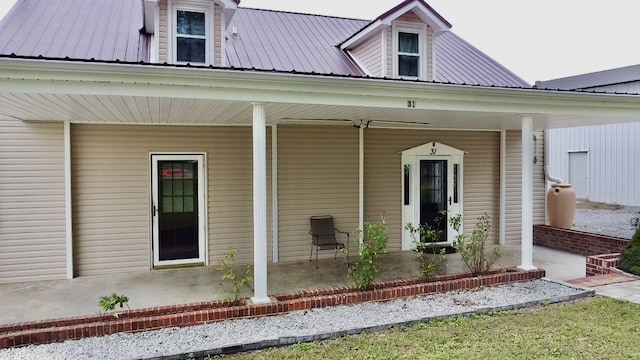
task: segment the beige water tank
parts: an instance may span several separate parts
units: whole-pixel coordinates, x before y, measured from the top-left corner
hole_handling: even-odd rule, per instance
[[[572,229],[574,218],[576,207],[576,194],[570,184],[557,183],[552,186],[547,193],[547,212],[550,226]]]

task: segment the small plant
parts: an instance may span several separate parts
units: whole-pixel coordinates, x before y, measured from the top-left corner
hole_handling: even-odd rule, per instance
[[[229,248],[225,254],[225,258],[221,260],[217,269],[223,271],[221,278],[222,281],[231,281],[231,287],[227,287],[222,283],[220,284],[225,294],[226,299],[233,302],[233,304],[238,304],[240,300],[240,293],[243,287],[247,287],[251,289],[250,283],[252,280],[251,274],[252,270],[250,265],[246,265],[245,275],[241,277],[237,275],[231,266],[231,264],[234,260],[236,250]]]
[[[457,248],[461,255],[462,259],[472,274],[475,276],[486,274],[494,263],[503,255],[504,251],[501,246],[496,247],[488,254],[486,250],[487,240],[491,228],[488,215],[486,213],[478,219],[475,228],[470,235],[463,233],[462,226],[462,216],[459,214],[450,218],[450,223],[453,228],[459,234],[456,236],[457,242]]]
[[[638,228],[634,234],[631,240],[621,251],[620,268],[628,272],[636,275],[640,275],[640,228]]]
[[[110,294],[112,295],[107,296],[103,296],[99,298],[99,305],[105,312],[114,311],[114,315],[117,319],[118,315],[115,309],[117,305],[121,310],[125,306],[130,309],[128,305],[129,298],[123,295],[119,295],[115,293]]]
[[[417,254],[416,258],[418,262],[420,270],[420,277],[423,282],[431,281],[435,276],[438,265],[445,259],[445,250],[441,248],[438,252],[438,247],[434,245],[440,241],[442,230],[437,230],[427,224],[423,224],[416,228],[413,224],[407,223],[404,228],[410,232],[413,239],[414,247],[413,251]]]
[[[370,288],[378,272],[378,266],[377,261],[380,255],[385,252],[388,240],[388,229],[383,215],[379,224],[374,224],[367,222],[364,223],[364,232],[359,231],[359,235],[362,240],[359,247],[359,261],[350,269],[349,274],[357,289],[362,290],[366,290]]]

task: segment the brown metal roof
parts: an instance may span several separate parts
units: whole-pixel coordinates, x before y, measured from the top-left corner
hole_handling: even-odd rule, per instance
[[[636,81],[640,81],[640,65],[629,66],[573,76],[544,81],[536,82],[536,87],[542,89],[565,90],[587,90],[591,88],[595,88],[610,85],[626,83]]]
[[[84,59],[135,61],[148,61],[148,36],[140,33],[143,23],[142,1],[118,0],[18,0],[12,9],[0,23],[0,53],[5,54],[13,53],[26,56],[65,57]]]
[[[143,9],[141,0],[19,0],[0,25],[0,56],[14,54],[20,57],[42,57],[46,59],[65,59],[112,61],[118,60],[123,63],[149,62],[150,39],[140,31],[143,26]],[[364,75],[346,53],[337,47],[339,43],[367,25],[371,21],[345,18],[245,8],[238,8],[228,28],[226,46],[226,57],[228,66],[238,69],[253,69],[269,71],[348,76],[360,76]],[[526,82],[451,32],[446,32],[437,38],[436,82],[488,86],[515,87],[531,87]],[[231,35],[234,27],[238,30],[238,38]]]

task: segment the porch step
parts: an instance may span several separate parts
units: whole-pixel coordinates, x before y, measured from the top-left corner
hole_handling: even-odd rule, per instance
[[[621,274],[613,273],[608,274],[600,275],[570,280],[566,281],[569,283],[580,286],[587,287],[593,287],[607,285],[617,283],[632,281],[637,279]]]

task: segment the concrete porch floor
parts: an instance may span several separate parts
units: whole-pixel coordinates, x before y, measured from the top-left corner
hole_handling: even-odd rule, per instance
[[[225,295],[220,285],[221,272],[214,265],[207,267],[160,270],[99,276],[89,276],[66,280],[5,284],[0,285],[0,302],[2,306],[0,313],[0,324],[6,324],[100,313],[98,302],[100,296],[109,295],[114,292],[128,296],[131,309],[198,302],[223,299]],[[317,289],[348,284],[349,280],[343,258],[319,259],[319,270],[314,263],[306,261],[282,264],[268,264],[268,294],[277,294],[307,289]],[[585,257],[569,253],[536,246],[534,250],[534,265],[547,271],[547,277],[558,280],[567,280],[585,277]],[[378,280],[389,280],[418,277],[418,268],[412,252],[396,252],[383,255]],[[458,254],[450,254],[438,270],[440,274],[460,273],[468,271]],[[520,246],[506,246],[504,255],[495,267],[513,267],[520,264]],[[245,297],[251,297],[252,291],[245,288],[241,294]],[[237,273],[243,272],[245,268],[239,268]]]

